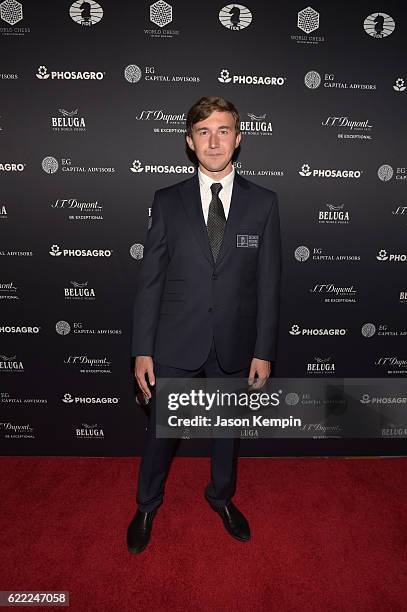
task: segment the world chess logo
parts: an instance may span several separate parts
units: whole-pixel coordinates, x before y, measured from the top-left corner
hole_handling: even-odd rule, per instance
[[[130,83],[135,83],[139,82],[142,77],[142,72],[140,68],[136,65],[129,65],[125,68],[124,73],[125,79]]]
[[[93,25],[97,23],[102,19],[103,15],[103,10],[101,6],[93,0],[84,1],[80,0],[74,2],[69,9],[69,13],[73,21],[77,23],[82,26],[89,26]]]
[[[12,26],[14,25],[23,19],[23,13],[22,4],[15,0],[5,0],[0,3],[0,15],[1,19],[7,23]]]
[[[380,180],[386,182],[392,179],[394,172],[393,167],[387,164],[382,164],[384,165],[380,166],[377,173]]]
[[[159,27],[163,27],[171,23],[172,19],[172,6],[163,0],[159,0],[150,6],[150,21]]]
[[[307,88],[311,89],[315,89],[319,87],[321,83],[321,77],[319,73],[317,71],[311,70],[306,73],[304,78],[304,82]]]
[[[308,34],[314,31],[319,28],[319,13],[310,6],[298,12],[297,24],[298,28]]]
[[[218,15],[220,23],[229,30],[239,31],[249,26],[252,21],[252,12],[246,7],[239,4],[230,4],[225,6],[220,10]]]

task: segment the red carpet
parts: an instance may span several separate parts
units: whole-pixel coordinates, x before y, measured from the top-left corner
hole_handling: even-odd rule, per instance
[[[239,459],[238,490],[234,500],[250,520],[253,539],[248,543],[235,542],[225,531],[220,519],[206,504],[202,496],[209,472],[209,460],[204,458],[175,458],[167,485],[167,496],[156,517],[150,547],[139,556],[129,555],[125,545],[126,528],[135,510],[134,496],[138,459],[122,458],[3,458],[0,483],[1,507],[1,590],[70,590],[70,610],[89,612],[159,611],[164,610],[204,612],[233,611],[401,612],[407,610],[407,459]]]

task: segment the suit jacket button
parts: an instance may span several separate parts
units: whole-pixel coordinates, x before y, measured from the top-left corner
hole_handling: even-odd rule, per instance
[[[208,312],[212,312],[213,308],[212,310],[212,307],[209,307],[208,310]]]

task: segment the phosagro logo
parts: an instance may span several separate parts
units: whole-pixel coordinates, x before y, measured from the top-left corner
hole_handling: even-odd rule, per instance
[[[346,334],[348,330],[345,328],[300,328],[298,324],[293,324],[289,330],[289,334],[295,336],[303,335],[307,336],[314,335],[333,335],[338,336],[338,335],[342,336]]]
[[[218,81],[225,84],[230,83],[236,84],[251,85],[257,85],[280,86],[284,85],[287,77],[280,77],[264,75],[232,75],[231,77],[229,70],[225,69],[222,69],[218,77]]]
[[[350,170],[342,169],[344,170],[334,169],[315,169],[311,170],[309,164],[303,164],[299,171],[299,175],[307,177],[311,176],[319,178],[350,178],[357,179],[361,177],[363,170]]]
[[[393,86],[393,89],[398,92],[405,92],[407,88],[404,79],[400,77],[397,77]]]
[[[100,396],[94,397],[74,397],[69,393],[65,393],[62,399],[63,403],[88,404],[115,404],[119,403],[119,397],[101,397]]]
[[[0,162],[0,171],[11,172],[20,172],[24,171],[25,168],[25,164],[21,163],[7,163],[9,162],[4,163]]]
[[[60,249],[59,245],[54,245],[51,246],[49,253],[52,256],[56,257],[60,256],[69,257],[110,257],[114,251],[110,249]]]
[[[195,167],[192,165],[164,165],[160,164],[158,165],[146,164],[143,166],[140,160],[133,160],[131,168],[130,166],[130,171],[134,173],[139,173],[143,172],[147,173],[170,174],[193,174],[195,171]]]
[[[388,253],[385,249],[381,249],[376,256],[377,261],[398,262],[406,262],[407,260],[407,254],[403,253],[397,253],[399,254],[392,253],[388,254]]]
[[[360,400],[361,403],[366,404],[372,403],[373,404],[407,404],[407,397],[401,396],[386,396],[372,397],[368,394],[363,394]]]
[[[51,78],[51,80],[57,79],[58,80],[100,80],[104,79],[106,73],[101,71],[51,71],[49,74],[46,67],[42,65],[43,66],[39,66],[36,76],[38,79],[45,80]]]
[[[40,332],[42,326],[37,326],[25,325],[23,326],[9,325],[4,326],[3,324],[0,328],[0,333],[9,334],[15,333],[30,334],[36,334]]]

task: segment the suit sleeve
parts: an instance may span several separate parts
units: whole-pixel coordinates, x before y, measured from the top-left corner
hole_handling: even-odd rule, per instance
[[[279,210],[277,194],[273,193],[274,200],[267,219],[260,246],[257,274],[257,333],[254,356],[265,360],[274,361],[276,356],[280,299],[281,271],[281,244]]]
[[[165,225],[161,208],[161,201],[156,191],[152,207],[151,224],[147,234],[141,266],[138,279],[133,316],[132,355],[148,355],[153,356],[155,338],[159,317],[160,303],[164,285],[166,272],[169,260],[167,248],[167,243]]]

